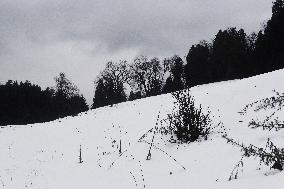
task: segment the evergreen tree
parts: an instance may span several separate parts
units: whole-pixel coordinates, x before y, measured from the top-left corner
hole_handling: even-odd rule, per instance
[[[88,110],[88,106],[84,97],[80,94],[79,90],[76,85],[72,83],[69,79],[67,79],[65,74],[64,73],[60,73],[58,77],[55,77],[56,86],[55,87],[55,94],[54,99],[56,103],[55,106],[56,112],[58,117],[63,117],[71,115],[75,115],[81,112]]]
[[[284,0],[276,0],[273,4],[272,11],[272,15],[271,19],[267,22],[267,25],[264,30],[264,33],[261,40],[258,41],[258,45],[259,47],[257,53],[258,59],[262,59],[262,61],[265,61],[267,65],[267,70],[265,71],[270,71],[282,68],[284,67],[284,37],[283,39],[284,33]],[[264,50],[266,54],[261,54]]]
[[[78,96],[79,94],[79,89],[68,79],[66,77],[65,73],[63,73],[61,72],[58,77],[55,77],[56,87],[56,92],[59,96],[60,95],[64,96],[64,98],[70,98],[74,96]]]
[[[213,42],[212,53],[212,64],[215,66],[211,68],[214,69],[214,80],[218,81],[242,78],[246,77],[246,73],[248,72],[248,59],[247,52],[248,48],[247,39],[246,35],[243,29],[237,30],[234,28],[230,28],[224,31],[220,30],[216,36]]]
[[[103,81],[103,79],[99,79],[97,83],[97,84],[94,97],[93,99],[93,103],[92,108],[93,109],[107,105],[108,105],[107,100],[106,92],[105,89],[106,91]]]
[[[185,67],[185,76],[186,82],[188,86],[194,86],[200,84],[208,83],[212,81],[214,81],[213,76],[212,70],[212,66],[209,61],[210,61],[211,55],[211,49],[209,44],[205,42],[201,42],[201,43],[192,46],[189,51],[186,58],[187,64]]]

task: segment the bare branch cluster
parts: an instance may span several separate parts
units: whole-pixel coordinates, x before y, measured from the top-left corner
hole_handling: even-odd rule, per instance
[[[228,141],[227,142],[233,145],[240,147],[243,153],[242,159],[243,161],[243,157],[254,157],[259,159],[259,165],[263,164],[270,167],[281,171],[283,170],[284,156],[284,148],[279,148],[275,146],[273,142],[269,139],[267,141],[265,148],[261,148],[257,147],[254,145],[250,144],[249,146],[245,146],[244,144],[234,140],[234,139],[227,137],[229,136],[224,135],[223,138],[224,138]]]

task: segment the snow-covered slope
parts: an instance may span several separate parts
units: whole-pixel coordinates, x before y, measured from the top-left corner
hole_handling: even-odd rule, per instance
[[[69,117],[47,123],[19,126],[9,126],[0,128],[0,189],[21,189],[25,188],[46,189],[58,189],[131,188],[180,188],[219,188],[284,188],[284,173],[274,171],[263,165],[259,166],[258,161],[252,158],[245,159],[243,170],[236,180],[228,181],[231,171],[241,158],[242,153],[239,148],[227,143],[217,132],[212,134],[207,141],[179,145],[163,141],[163,138],[155,138],[154,143],[157,148],[153,148],[151,160],[146,160],[149,147],[147,143],[138,142],[139,138],[149,130],[154,127],[159,113],[161,119],[165,118],[172,111],[174,99],[168,94],[102,108],[86,112],[76,117]],[[248,123],[252,118],[264,119],[268,110],[261,113],[255,112],[249,109],[245,116],[238,113],[248,104],[260,99],[276,95],[273,91],[284,92],[284,69],[247,79],[205,85],[192,88],[191,92],[197,103],[201,104],[203,108],[210,110],[212,118],[215,124],[222,122],[229,136],[246,144],[253,144],[260,147],[264,147],[268,137],[279,147],[284,147],[284,130],[277,131],[266,131],[248,128]],[[121,138],[121,156],[117,147]],[[79,163],[80,145],[83,163]],[[151,135],[144,139],[151,141]]]

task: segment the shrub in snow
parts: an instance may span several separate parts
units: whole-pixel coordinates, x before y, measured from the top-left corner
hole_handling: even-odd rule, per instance
[[[272,168],[277,169],[281,171],[283,170],[284,154],[284,149],[282,148],[277,148],[269,138],[267,141],[267,143],[265,149],[261,148],[259,148],[253,145],[249,145],[249,147],[247,147],[243,148],[244,154],[245,157],[249,157],[251,156],[258,157],[260,160],[260,164],[264,163],[266,166],[270,166]]]
[[[281,171],[283,170],[284,156],[284,148],[279,148],[275,146],[273,142],[269,139],[267,140],[266,147],[264,148],[259,148],[251,144],[248,146],[246,146],[226,136],[222,136],[227,140],[227,142],[240,147],[242,148],[243,153],[241,161],[237,164],[232,172],[230,177],[229,180],[236,179],[239,172],[238,170],[239,168],[243,168],[243,158],[246,157],[254,157],[258,159],[259,159],[259,164],[261,165],[263,164],[270,167],[271,168],[276,169]]]
[[[201,137],[207,139],[208,135],[212,130],[212,123],[208,113],[204,114],[202,110],[202,107],[196,108],[194,100],[191,96],[188,90],[185,90],[172,93],[173,96],[176,100],[174,109],[172,114],[169,115],[170,125],[169,127],[170,133],[174,134],[179,142],[193,142]]]

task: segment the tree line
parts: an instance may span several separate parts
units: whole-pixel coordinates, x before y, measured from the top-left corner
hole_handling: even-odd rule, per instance
[[[66,116],[75,115],[83,111],[87,111],[89,109],[84,97],[80,95],[78,89],[71,81],[67,79],[64,73],[60,73],[58,77],[55,78],[56,85],[52,88],[47,88],[43,91],[40,86],[32,84],[28,81],[24,82],[19,82],[10,80],[5,83],[7,84],[0,85],[0,125],[15,125],[43,122],[54,120],[58,118],[61,118]]]
[[[155,57],[150,59],[145,56],[137,56],[131,64],[126,61],[121,61],[117,63],[113,62],[108,62],[105,68],[96,79],[95,84],[96,87],[92,108],[96,108],[129,100],[133,100],[141,98],[146,97],[157,95],[183,89],[185,86],[185,82],[183,78],[183,60],[178,56],[176,55],[172,57],[165,59],[162,61]],[[126,93],[125,88],[130,88],[130,92],[128,96]],[[166,75],[167,77],[165,82]]]
[[[246,34],[244,30],[233,27],[223,30],[219,30],[212,41],[202,41],[198,44],[192,45],[186,57],[186,65],[178,55],[165,59],[162,61],[155,57],[151,59],[144,56],[139,56],[130,63],[126,61],[114,62],[109,62],[104,70],[96,79],[95,84],[96,88],[92,108],[95,108],[115,103],[176,91],[188,87],[192,87],[197,85],[234,79],[240,79],[284,68],[284,0],[277,0],[273,2],[272,12],[272,16],[262,30],[257,33]],[[131,90],[130,95],[127,97],[124,90],[127,85]]]
[[[207,83],[232,79],[239,79],[273,71],[284,67],[284,0],[277,0],[273,2],[272,12],[272,16],[262,30],[257,33],[253,33],[249,35],[246,34],[243,29],[229,28],[223,31],[221,30],[216,34],[215,39],[211,42],[204,41],[191,47],[186,58],[187,62],[185,69],[185,75],[187,82],[190,86]]]
[[[246,34],[244,30],[232,27],[224,30],[219,30],[212,41],[202,41],[197,44],[191,46],[184,62],[182,58],[177,55],[161,60],[155,57],[139,56],[130,62],[123,60],[116,62],[111,61],[107,63],[105,68],[97,77],[94,82],[95,88],[95,92],[91,109],[118,103],[171,92],[198,85],[203,84],[234,79],[240,79],[284,68],[284,0],[277,0],[273,2],[272,13],[272,17],[259,33]],[[9,81],[5,84],[0,85],[0,125],[17,124],[23,124],[48,121],[63,117],[77,114],[88,109],[85,98],[80,94],[78,89],[71,81],[67,79],[64,73],[60,73],[55,79],[56,86],[42,90],[39,86],[32,84],[28,81],[25,82]]]

